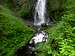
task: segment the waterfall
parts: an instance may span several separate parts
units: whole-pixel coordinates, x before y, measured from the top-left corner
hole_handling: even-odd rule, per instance
[[[37,30],[40,30],[40,28],[42,26],[42,24],[46,24],[47,22],[45,15],[46,15],[46,2],[47,2],[47,0],[37,0],[37,2],[36,2],[36,6],[35,6],[35,13],[34,13],[34,26],[37,26],[38,28]],[[30,43],[33,43],[33,40],[35,42],[36,45],[37,43],[43,42],[43,41],[47,41],[48,38],[48,34],[45,32],[43,31],[38,32],[33,36],[33,38],[31,39]],[[39,26],[40,26],[40,27]]]
[[[31,40],[30,42],[31,44],[34,40],[35,44],[36,44],[40,42],[47,41],[48,37],[48,34],[45,32],[40,30],[43,24],[48,25],[50,20],[49,19],[47,16],[47,13],[46,8],[47,10],[46,6],[47,0],[37,0],[35,7],[34,16],[34,26],[36,26],[38,31],[40,32],[37,32]],[[44,41],[44,39],[45,39],[45,40]]]
[[[37,0],[35,8],[34,19],[34,26],[42,26],[40,25],[45,24],[50,20],[45,20],[48,18],[45,17],[46,13],[46,4],[47,0]]]
[[[48,25],[50,21],[49,17],[47,15],[46,8],[46,4],[47,0],[37,0],[34,13],[34,26],[38,27],[37,31],[38,30],[37,34],[36,32],[35,34],[32,38],[31,41],[30,39],[26,46],[23,46],[23,49],[16,50],[20,52],[17,53],[17,56],[26,56],[24,55],[29,56],[36,56],[36,50],[35,52],[36,49],[35,48],[36,44],[43,42],[47,42],[48,40],[48,33],[45,31],[39,29],[43,26],[41,25],[45,24]],[[22,53],[24,54],[19,54]]]

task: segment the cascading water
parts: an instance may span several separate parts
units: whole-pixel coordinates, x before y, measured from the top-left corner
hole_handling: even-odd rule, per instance
[[[38,43],[42,42],[46,42],[48,39],[48,33],[44,31],[41,31],[42,26],[43,24],[48,25],[49,21],[50,21],[48,17],[46,19],[46,13],[47,15],[46,8],[46,4],[47,0],[37,0],[35,8],[34,19],[34,26],[38,28],[37,30],[40,31],[36,33],[30,41],[29,44],[35,45],[33,46],[30,45],[29,48],[32,49],[36,47],[34,46]],[[34,53],[35,55],[35,52]],[[32,56],[33,56],[33,55],[32,54]]]
[[[40,26],[40,28],[42,24],[44,24],[48,25],[49,19],[45,17],[47,16],[45,16],[47,12],[46,11],[46,4],[47,0],[37,0],[35,8],[34,19],[34,26],[38,26],[36,27]]]
[[[44,31],[42,31],[40,30],[42,26],[42,24],[44,24],[48,25],[49,21],[50,21],[48,17],[46,19],[46,12],[47,14],[46,9],[46,4],[47,0],[37,0],[35,8],[35,9],[34,13],[35,11],[34,16],[34,26],[39,28],[36,30],[39,30],[32,38],[28,43],[27,45],[22,48],[24,49],[19,50],[21,49],[17,50],[17,51],[21,52],[16,54],[18,55],[15,56],[22,56],[20,55],[24,56],[22,55],[26,56],[24,55],[31,56],[35,56],[35,51],[32,50],[35,49],[35,45],[38,43],[42,42],[46,42],[48,39],[48,33]],[[20,54],[21,53],[23,54]]]
[[[42,42],[44,40],[42,39],[46,37],[47,39],[48,37],[48,36],[46,32],[42,31],[41,31],[42,25],[49,25],[50,21],[50,20],[47,14],[47,12],[46,8],[47,10],[46,6],[47,0],[37,0],[35,7],[34,16],[34,26],[38,28],[36,29],[41,32],[40,33],[38,31],[37,34],[32,38],[31,42],[33,39],[35,43]],[[43,33],[44,33],[44,34],[43,35]],[[47,35],[44,35],[45,34]]]

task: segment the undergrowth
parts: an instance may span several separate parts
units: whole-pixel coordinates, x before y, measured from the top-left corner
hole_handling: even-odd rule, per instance
[[[14,52],[15,54],[16,49],[26,44],[29,40],[29,38],[30,40],[34,32],[32,28],[29,28],[24,22],[24,21],[17,17],[13,15],[13,14],[10,10],[5,8],[2,6],[0,6],[0,56],[13,56]]]

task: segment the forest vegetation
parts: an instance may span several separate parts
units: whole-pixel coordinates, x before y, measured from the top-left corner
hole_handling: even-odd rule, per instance
[[[47,31],[49,36],[48,41],[45,43],[41,43],[36,45],[36,47],[35,47],[38,52],[37,54],[36,52],[36,56],[75,56],[75,2],[74,4],[75,0],[48,0],[47,5],[49,6],[47,6],[49,17],[51,17],[53,19],[53,23],[52,25],[47,27],[44,31]],[[17,48],[24,46],[32,37],[36,31],[35,31],[33,26],[32,25],[28,25],[24,20],[29,18],[34,16],[33,15],[33,14],[35,3],[37,1],[33,0],[0,0],[0,56],[14,56],[15,53]]]

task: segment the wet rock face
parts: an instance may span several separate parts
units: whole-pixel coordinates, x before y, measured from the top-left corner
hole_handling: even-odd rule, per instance
[[[48,3],[47,9],[48,7],[48,12],[49,16],[50,16],[56,20],[62,20],[57,18],[58,17],[59,17],[63,15],[64,8],[64,4],[65,4],[64,0],[48,0],[47,5]],[[56,18],[58,19],[55,19]]]
[[[48,7],[49,11],[57,10],[65,8],[64,7],[64,0],[48,0]]]

